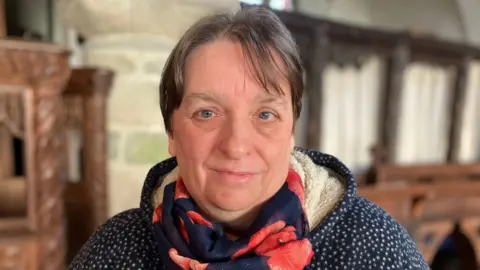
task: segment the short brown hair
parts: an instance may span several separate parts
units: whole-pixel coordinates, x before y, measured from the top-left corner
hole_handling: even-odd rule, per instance
[[[277,72],[281,71],[291,88],[293,113],[295,121],[299,118],[301,110],[304,85],[303,79],[304,73],[297,46],[290,32],[273,12],[263,7],[246,7],[234,13],[225,13],[212,15],[202,19],[195,24],[184,34],[171,53],[165,65],[159,87],[160,93],[160,105],[164,121],[165,128],[168,133],[172,133],[171,120],[173,112],[180,107],[184,92],[184,70],[188,56],[198,47],[219,38],[226,38],[240,43],[243,50],[252,69],[252,73],[262,87],[268,91],[274,91],[279,94],[283,94],[278,82]],[[274,60],[272,52],[277,54],[284,68],[280,70],[278,63]]]

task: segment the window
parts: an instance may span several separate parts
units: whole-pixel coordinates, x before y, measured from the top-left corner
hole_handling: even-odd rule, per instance
[[[260,5],[264,3],[264,0],[241,0],[241,2],[242,2],[249,5]]]
[[[241,2],[246,4],[249,5],[262,5],[267,3],[268,2],[270,8],[275,9],[273,10],[293,11],[294,9],[293,4],[293,0],[241,0]]]
[[[290,0],[270,0],[269,6],[273,9],[278,10],[291,11],[293,10],[291,2],[293,2]]]

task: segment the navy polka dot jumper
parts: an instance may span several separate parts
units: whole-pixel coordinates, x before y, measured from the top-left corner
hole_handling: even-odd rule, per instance
[[[367,200],[356,195],[357,186],[351,172],[340,162],[332,156],[309,150],[302,150],[317,164],[331,169],[335,171],[347,180],[346,190],[344,196],[332,213],[328,216],[315,228],[311,232],[309,236],[315,254],[311,262],[311,268],[326,270],[377,269],[391,270],[408,269],[422,270],[429,268],[412,239],[403,227],[379,207]],[[140,207],[126,211],[115,216],[106,222],[87,242],[71,264],[69,269],[166,269],[157,253],[156,243],[153,236],[151,220],[153,215],[152,195],[155,187],[159,184],[159,180],[176,166],[175,158],[171,158],[153,167],[148,174],[143,189]]]

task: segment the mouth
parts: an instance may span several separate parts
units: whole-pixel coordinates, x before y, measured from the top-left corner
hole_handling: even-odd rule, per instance
[[[235,170],[225,169],[213,169],[213,170],[220,178],[223,182],[225,182],[235,184],[242,184],[248,182],[256,175],[256,173],[248,171]]]

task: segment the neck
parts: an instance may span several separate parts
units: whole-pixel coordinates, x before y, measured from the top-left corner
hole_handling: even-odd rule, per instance
[[[251,225],[257,217],[261,209],[261,204],[250,209],[241,211],[237,211],[233,212],[220,209],[216,209],[212,211],[199,207],[201,211],[201,214],[206,216],[211,220],[222,224],[224,229],[225,233],[230,235],[239,236],[246,232]]]

